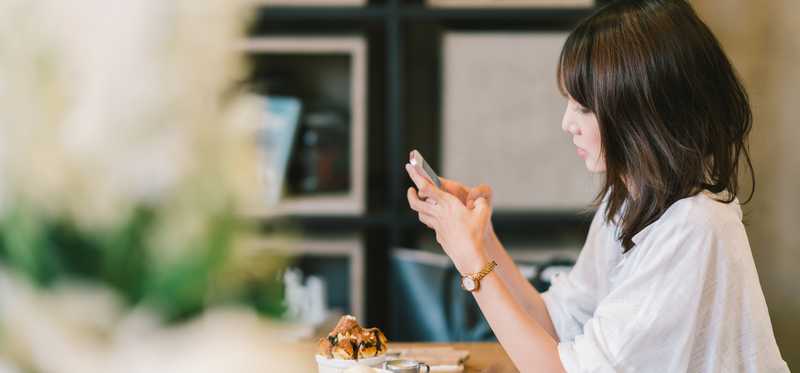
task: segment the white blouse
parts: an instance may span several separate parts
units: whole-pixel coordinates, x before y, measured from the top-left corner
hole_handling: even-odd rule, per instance
[[[790,372],[777,346],[745,230],[738,199],[730,204],[713,201],[714,195],[707,191],[674,203],[661,217],[633,237],[635,247],[625,254],[617,235],[617,225],[604,220],[605,201],[595,215],[582,251],[575,266],[568,274],[555,277],[549,290],[542,295],[560,341],[558,348],[561,361],[567,372]]]

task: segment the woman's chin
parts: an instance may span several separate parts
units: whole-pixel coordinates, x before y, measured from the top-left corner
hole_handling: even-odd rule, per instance
[[[597,162],[592,161],[587,159],[585,162],[585,165],[588,171],[592,173],[602,173],[606,171],[604,167],[602,165],[598,165]]]

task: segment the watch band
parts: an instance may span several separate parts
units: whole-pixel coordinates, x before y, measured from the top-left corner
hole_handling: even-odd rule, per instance
[[[493,268],[497,267],[497,265],[496,261],[492,260],[480,271],[471,275],[470,276],[477,282],[478,282],[487,275],[495,269]]]
[[[487,275],[493,271],[497,264],[493,259],[479,272],[465,275],[462,276],[461,284],[462,288],[470,292],[474,292],[480,290],[480,281]]]

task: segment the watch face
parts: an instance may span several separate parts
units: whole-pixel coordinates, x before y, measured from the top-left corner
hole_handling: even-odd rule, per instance
[[[476,284],[473,278],[466,276],[462,278],[462,284],[466,291],[474,291],[476,287]]]

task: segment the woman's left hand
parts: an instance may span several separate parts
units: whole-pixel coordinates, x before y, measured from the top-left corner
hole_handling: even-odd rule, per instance
[[[419,189],[419,194],[413,186],[408,189],[407,196],[411,208],[419,214],[420,221],[435,230],[437,241],[454,263],[460,273],[465,274],[478,272],[490,261],[483,245],[485,232],[491,217],[491,208],[485,198],[480,197],[476,199],[472,209],[467,208],[457,197],[438,188],[410,165],[406,165],[406,169],[412,179]]]

